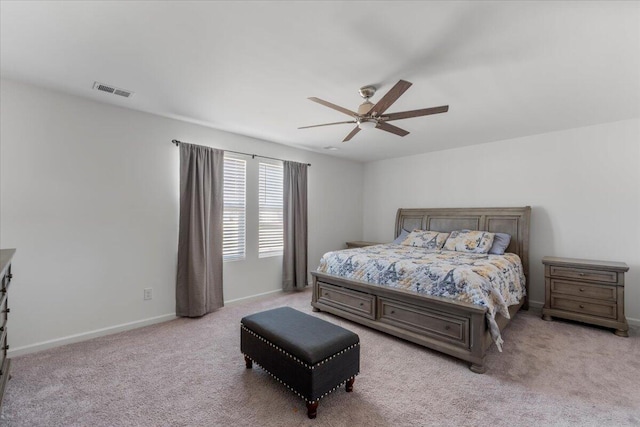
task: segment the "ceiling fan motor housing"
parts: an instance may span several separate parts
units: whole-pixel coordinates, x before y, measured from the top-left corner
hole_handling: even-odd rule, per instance
[[[359,92],[361,96],[367,100],[375,94],[376,90],[377,89],[373,86],[364,86],[359,89]]]
[[[365,102],[361,104],[358,108],[358,115],[362,116],[367,115],[372,108],[373,108],[374,104],[369,101],[369,98],[375,94],[376,90],[375,86],[364,86],[359,89],[360,94],[365,100]]]
[[[372,108],[373,108],[374,104],[367,100],[365,102],[361,104],[358,108],[358,114],[361,115],[367,115]]]

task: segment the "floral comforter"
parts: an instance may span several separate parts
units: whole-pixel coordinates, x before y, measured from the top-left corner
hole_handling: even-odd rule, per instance
[[[327,252],[320,261],[319,272],[367,282],[374,284],[412,291],[416,293],[449,298],[487,307],[487,317],[492,337],[500,352],[502,341],[495,317],[499,313],[509,319],[508,306],[518,303],[525,295],[525,279],[521,260],[516,254],[508,253],[500,255],[475,254],[444,250],[440,251],[395,244],[385,244],[361,248]]]

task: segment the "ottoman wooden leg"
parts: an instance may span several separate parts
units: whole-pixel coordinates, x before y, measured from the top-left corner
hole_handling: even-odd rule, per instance
[[[247,370],[248,369],[252,369],[252,360],[246,356],[244,357],[245,361]]]
[[[318,401],[311,403],[307,403],[308,417],[310,419],[315,419],[317,415]]]
[[[352,378],[347,381],[345,386],[346,392],[352,392],[353,390],[353,385],[355,380],[355,376],[354,378]]]

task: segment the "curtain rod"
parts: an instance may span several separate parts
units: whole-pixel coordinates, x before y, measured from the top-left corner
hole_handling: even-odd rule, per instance
[[[263,158],[280,161],[287,161],[282,159],[271,157],[254,154],[247,153],[230,150],[224,150],[222,151],[243,155],[250,156],[253,158],[258,157]],[[184,142],[174,139],[171,142],[177,146],[175,147],[178,147],[180,143]],[[306,163],[307,167],[312,165],[310,163]]]

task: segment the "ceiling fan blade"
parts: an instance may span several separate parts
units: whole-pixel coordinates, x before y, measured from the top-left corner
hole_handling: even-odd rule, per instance
[[[442,106],[423,109],[407,111],[388,114],[384,115],[383,118],[385,122],[396,120],[409,118],[429,115],[448,112],[449,107],[447,104],[446,106]]]
[[[312,101],[333,109],[348,115],[352,117],[357,117],[357,113],[354,112],[347,109],[334,104],[315,97],[314,97],[307,98]]]
[[[359,126],[356,126],[345,138],[342,142],[346,142],[353,138],[353,136],[354,136],[361,130]]]
[[[410,133],[410,132],[404,130],[400,128],[390,124],[383,122],[378,122],[376,128],[379,129],[398,135],[403,137]]]
[[[373,106],[369,112],[370,114],[379,116],[383,113],[412,85],[412,83],[403,80],[399,80],[377,103]]]
[[[315,125],[300,127],[297,129],[302,129],[318,127],[334,125],[341,124],[349,124],[358,123],[354,120],[350,121],[336,122],[323,124]]]

